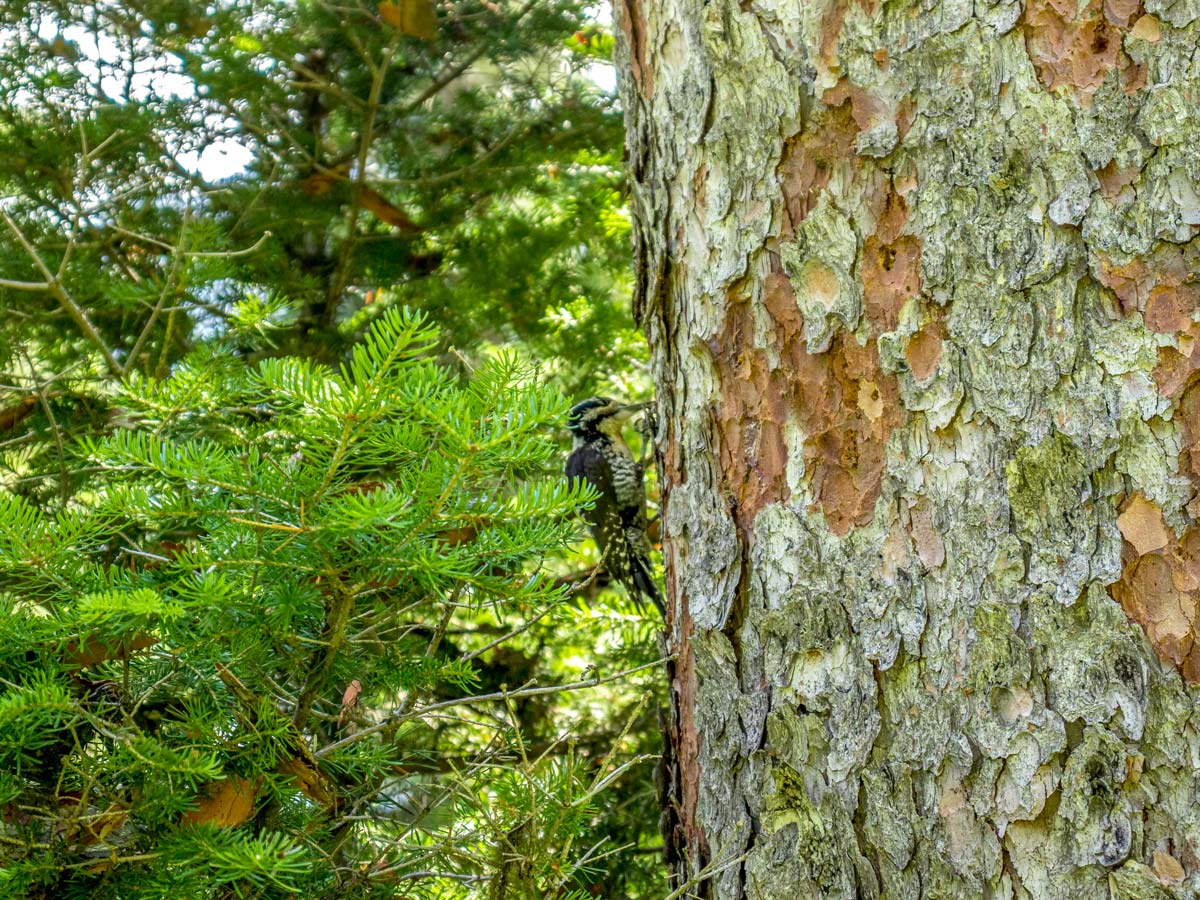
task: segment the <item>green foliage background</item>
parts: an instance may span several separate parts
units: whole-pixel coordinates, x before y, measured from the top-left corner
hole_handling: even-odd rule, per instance
[[[179,3],[9,3],[0,12],[0,78],[16,102],[0,106],[0,367],[0,894],[15,897],[663,897],[650,758],[657,750],[657,627],[608,590],[571,512],[583,501],[562,484],[563,420],[571,400],[595,392],[644,397],[644,349],[629,320],[618,110],[586,73],[612,46],[583,2],[411,2],[397,3]],[[217,178],[197,163],[223,148],[243,163]]]

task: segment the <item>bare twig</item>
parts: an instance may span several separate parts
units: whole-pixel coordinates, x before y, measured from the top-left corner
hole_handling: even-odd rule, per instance
[[[366,115],[360,134],[353,188],[355,201],[350,204],[347,212],[346,233],[326,296],[325,325],[331,324],[340,297],[349,278],[349,271],[357,236],[357,226],[362,206],[357,197],[364,189],[366,181],[366,170],[371,147],[374,140],[382,90],[386,77],[399,43],[398,35],[391,40],[386,48],[380,65],[372,68],[372,80],[367,102]]]
[[[405,715],[390,715],[383,721],[315,751],[318,757],[324,756],[352,743],[396,725],[405,718],[418,718],[440,709],[474,703],[568,692],[586,689],[621,680],[637,673],[661,666],[674,657],[667,656],[648,663],[607,676],[591,678],[564,684],[539,687],[533,685],[510,691],[503,691],[443,701],[418,708]]]
[[[469,653],[463,653],[461,661],[471,661],[499,645],[523,633],[560,606],[560,603],[553,603],[521,625],[511,630],[478,649]],[[572,585],[568,595],[572,596],[581,592],[591,584],[603,569],[603,564],[593,567],[583,580],[578,582],[573,581],[574,576],[569,576],[567,582],[557,578],[554,586],[558,587],[567,584]]]
[[[264,231],[261,237],[252,245],[239,250],[217,251],[187,251],[182,249],[180,245],[174,245],[150,236],[138,233],[115,224],[110,226],[112,231],[125,235],[139,241],[157,246],[161,249],[177,253],[186,258],[235,258],[249,255],[259,250],[272,236],[272,231]]]
[[[119,378],[123,375],[122,367],[88,318],[86,313],[72,298],[56,275],[47,266],[36,249],[5,210],[0,213],[8,227],[46,280],[45,288],[59,303],[89,339],[100,351],[111,374]]]
[[[471,661],[499,645],[523,633],[559,606],[556,602],[545,609],[516,628],[511,630],[480,648],[474,651],[462,654],[460,661]]]
[[[35,292],[41,292],[50,290],[51,285],[47,282],[37,282],[17,281],[6,279],[0,279],[0,288],[4,288],[12,290]]]
[[[354,595],[344,588],[335,588],[326,617],[326,623],[321,642],[312,659],[310,675],[297,701],[293,722],[297,730],[303,730],[318,695],[325,686],[325,682],[335,663],[337,655],[345,641],[347,627],[354,603]]]
[[[60,500],[65,508],[69,495],[69,478],[65,448],[60,427],[53,413],[46,389],[47,384],[53,382],[42,382],[37,378],[31,379],[34,383],[34,390],[49,423],[51,432],[56,448],[59,466],[59,490]],[[35,369],[33,361],[22,348],[22,352],[31,371]]]
[[[715,861],[705,867],[698,875],[689,880],[667,896],[663,900],[675,900],[687,896],[696,896],[689,893],[693,887],[745,862],[748,857],[748,853],[744,853],[719,865]]]
[[[481,41],[479,47],[456,64],[450,65],[435,77],[428,87],[415,98],[407,103],[399,113],[397,119],[414,111],[467,71],[467,69],[485,54],[491,45],[486,41]],[[536,7],[538,0],[529,0],[516,14],[510,22],[515,25]]]
[[[123,372],[128,375],[139,358],[142,350],[162,312],[181,264],[181,257],[184,252],[188,226],[191,219],[190,205],[185,213],[181,224],[178,245],[174,250],[172,264],[155,305],[127,357]]]
[[[236,258],[250,255],[258,251],[273,235],[268,229],[254,244],[241,250],[219,251],[193,251],[183,254],[188,258],[218,258],[223,259]]]

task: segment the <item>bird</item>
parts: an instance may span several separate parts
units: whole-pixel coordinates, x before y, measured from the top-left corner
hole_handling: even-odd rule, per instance
[[[568,415],[568,426],[573,438],[573,447],[566,465],[566,474],[570,483],[582,480],[591,485],[599,495],[592,507],[581,511],[611,576],[624,587],[631,598],[641,607],[645,596],[665,616],[663,602],[652,575],[642,466],[635,460],[621,433],[622,426],[634,412],[644,408],[647,404],[619,404],[608,397],[590,397],[573,406]]]

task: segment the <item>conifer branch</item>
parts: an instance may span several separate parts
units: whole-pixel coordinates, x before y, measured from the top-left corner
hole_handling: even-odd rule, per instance
[[[375,137],[376,121],[379,113],[381,92],[401,37],[398,31],[386,47],[380,64],[372,68],[372,80],[367,100],[365,119],[361,130],[353,182],[355,196],[347,211],[346,234],[341,247],[336,267],[327,292],[324,324],[327,328],[333,321],[333,316],[349,277],[349,269],[357,241],[357,228],[362,206],[357,200],[365,187],[368,161],[371,147]]]
[[[43,292],[48,291],[52,288],[49,282],[38,282],[18,281],[7,279],[0,279],[0,288],[28,292]]]
[[[666,656],[649,663],[630,668],[608,676],[590,678],[558,685],[545,686],[527,685],[511,691],[501,691],[438,702],[414,709],[411,713],[400,716],[390,716],[383,721],[323,747],[314,754],[319,758],[337,751],[358,741],[396,726],[405,719],[418,718],[439,710],[488,701],[503,701],[533,696],[541,696],[583,690],[619,681],[646,670],[659,668],[672,660],[674,656]]]
[[[116,377],[122,377],[123,371],[121,366],[82,308],[72,298],[59,278],[50,270],[36,249],[6,211],[0,210],[0,214],[11,231],[45,279],[44,289],[53,296],[93,344],[101,353],[109,372]],[[32,290],[32,287],[21,287],[20,290]],[[28,281],[15,284],[32,285]]]
[[[298,699],[292,721],[297,730],[303,730],[319,693],[324,689],[330,672],[345,641],[347,627],[354,604],[354,595],[336,581],[336,573],[331,571],[332,594],[320,645],[313,656],[308,677]]]

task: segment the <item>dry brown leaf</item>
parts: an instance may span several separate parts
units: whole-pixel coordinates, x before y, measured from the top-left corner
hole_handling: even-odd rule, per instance
[[[64,661],[73,667],[86,668],[111,659],[123,659],[138,651],[158,643],[159,638],[149,634],[144,633],[125,639],[114,639],[96,635],[89,635],[77,641],[69,641],[64,652]]]
[[[276,771],[295,778],[299,789],[307,796],[328,809],[334,808],[338,799],[332,782],[321,772],[318,761],[307,745],[305,738],[293,728],[289,728],[285,740],[293,757],[279,762]],[[243,709],[243,714],[252,724],[258,720],[257,711],[261,705],[260,699],[224,665],[218,663],[215,667],[218,676],[234,695]]]
[[[408,35],[424,40],[432,40],[436,37],[437,29],[436,9],[433,0],[399,0],[399,2],[379,2],[378,7],[379,15],[384,22]]]
[[[299,183],[300,190],[308,196],[319,196],[328,193],[332,187],[339,179],[328,173],[319,172],[302,179]]]
[[[372,213],[382,221],[404,232],[413,232],[419,230],[418,226],[397,207],[373,189],[364,186],[357,191],[356,200],[358,204]]]
[[[59,794],[59,810],[65,817],[61,826],[63,835],[68,842],[90,845],[103,841],[126,822],[128,815],[128,808],[119,802],[111,803],[105,810],[100,811],[84,802],[80,793],[75,791],[66,791]]]
[[[253,815],[256,799],[260,786],[260,781],[241,778],[232,778],[209,784],[207,793],[200,798],[197,809],[185,813],[181,820],[182,824],[211,824],[220,827],[234,827],[246,821]]]
[[[383,482],[373,481],[364,481],[346,486],[343,490],[344,493],[365,495],[385,488],[386,486]]]
[[[30,414],[37,405],[38,401],[36,395],[28,395],[13,405],[0,410],[0,430],[6,431],[11,429]]]
[[[354,679],[345,690],[342,699],[337,725],[341,727],[346,719],[357,705],[358,698],[361,692],[362,687],[361,683],[358,679]]]
[[[402,28],[402,15],[399,3],[387,2],[381,2],[377,5],[380,16],[385,22],[395,28]]]
[[[495,524],[491,519],[484,517],[479,517],[473,522],[468,522],[456,527],[443,530],[437,533],[437,537],[449,547],[458,547],[472,542],[478,539],[479,535]]]

